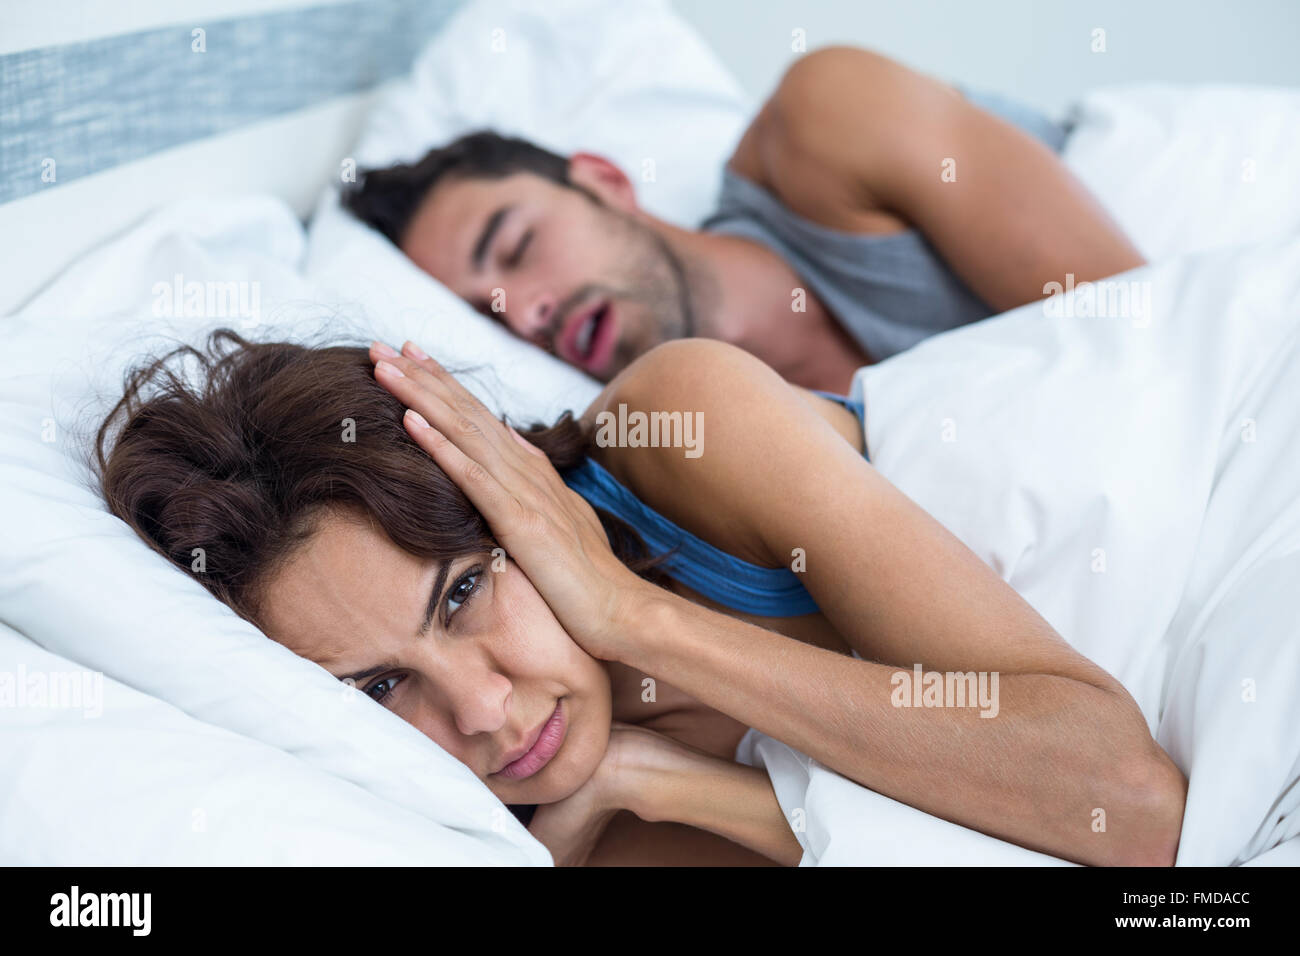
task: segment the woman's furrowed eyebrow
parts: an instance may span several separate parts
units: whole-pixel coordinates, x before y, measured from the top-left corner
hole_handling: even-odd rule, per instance
[[[417,629],[417,637],[427,635],[434,615],[441,603],[442,594],[450,569],[450,562],[445,559],[439,562],[435,579],[422,621]],[[393,669],[396,665],[394,661],[389,660],[368,669],[339,677],[339,681],[350,681],[357,683],[383,671]]]
[[[396,665],[391,661],[385,661],[385,662],[366,670],[347,675],[343,675],[338,678],[341,682],[350,682],[356,684],[365,679],[383,671],[391,669]]]
[[[433,617],[441,603],[442,592],[449,572],[450,562],[444,559],[439,563],[434,583],[423,618],[416,632],[417,637],[427,635],[431,625]]]

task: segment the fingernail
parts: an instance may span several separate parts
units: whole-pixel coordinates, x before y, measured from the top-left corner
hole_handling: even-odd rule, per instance
[[[405,414],[419,427],[427,429],[431,427],[427,421],[419,412],[412,409],[407,409]]]
[[[377,370],[381,370],[396,377],[405,377],[403,372],[398,368],[390,363],[380,360],[376,366]]]
[[[398,353],[385,343],[379,342],[374,342],[373,345],[377,352],[382,355],[393,358],[398,357]]]
[[[417,360],[426,360],[430,357],[414,343],[408,341],[404,347],[404,351]]]

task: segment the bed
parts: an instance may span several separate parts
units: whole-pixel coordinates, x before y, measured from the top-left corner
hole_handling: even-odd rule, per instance
[[[469,127],[492,125],[559,150],[592,149],[650,175],[637,188],[651,211],[688,226],[707,213],[721,166],[756,105],[666,2],[619,10],[591,0],[420,4],[391,0],[382,12],[407,30],[360,30],[346,77],[283,76],[264,97],[238,103],[215,73],[175,74],[188,94],[240,107],[126,154],[106,142],[41,186],[42,159],[99,130],[93,108],[69,127],[32,107],[4,162],[0,214],[34,227],[6,262],[5,349],[0,358],[0,704],[0,860],[9,863],[345,863],[549,865],[549,854],[469,771],[409,725],[266,638],[150,551],[100,505],[84,464],[87,441],[133,358],[226,324],[263,338],[419,341],[466,374],[490,405],[518,420],[547,420],[594,397],[597,383],[516,341],[473,312],[338,207],[338,187],[355,167],[407,159]],[[1160,86],[1096,91],[1076,104],[1066,157],[1154,264],[1125,276],[1146,306],[1090,323],[1078,289],[1055,301],[1065,319],[1036,304],[943,337],[858,375],[873,462],[975,549],[1066,636],[1123,680],[1191,784],[1179,864],[1300,863],[1299,616],[1288,585],[1297,569],[1297,472],[1286,439],[1300,431],[1294,362],[1300,302],[1300,205],[1291,174],[1300,151],[1300,91]],[[751,732],[738,756],[767,770],[812,864],[1058,864],[1062,862],[943,821],[853,784],[773,739]],[[351,3],[259,13],[204,29],[206,49],[273,42],[286,22],[310,45],[338,43],[359,13]],[[34,92],[71,51],[51,46],[6,63],[6,98]],[[195,44],[197,27],[167,25],[109,38],[135,57]],[[189,100],[163,93],[167,71],[134,93],[173,113]],[[84,208],[100,210],[71,243],[57,226]],[[1267,525],[1232,520],[1251,501]],[[111,55],[112,46],[75,52],[77,63]],[[1031,387],[1039,397],[1030,415],[1016,398]],[[959,440],[937,438],[949,419]],[[988,500],[977,515],[960,504]]]

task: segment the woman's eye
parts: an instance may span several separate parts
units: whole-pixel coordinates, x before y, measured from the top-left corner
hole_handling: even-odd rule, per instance
[[[394,676],[386,678],[371,685],[366,689],[366,694],[382,704],[401,680],[401,676]]]
[[[478,582],[482,573],[481,569],[477,568],[468,572],[457,581],[448,592],[446,600],[448,613],[447,617],[448,621],[470,598],[478,588]]]

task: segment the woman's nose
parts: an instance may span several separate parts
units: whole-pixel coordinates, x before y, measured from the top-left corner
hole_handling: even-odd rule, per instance
[[[508,719],[512,687],[511,681],[503,675],[493,670],[481,669],[474,673],[460,672],[449,686],[448,693],[453,719],[459,732],[466,736],[497,732],[505,725]]]

